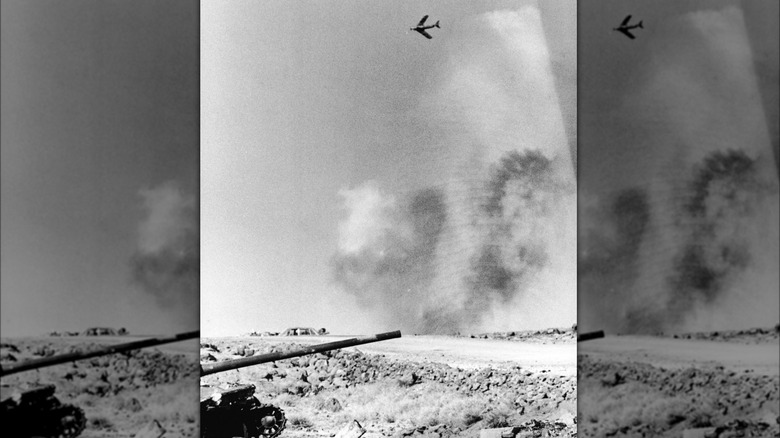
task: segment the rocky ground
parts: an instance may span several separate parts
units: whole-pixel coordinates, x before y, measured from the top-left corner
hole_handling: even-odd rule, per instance
[[[633,337],[624,341],[633,345],[631,349],[621,347],[622,336],[580,343],[578,362],[578,392],[580,397],[579,432],[582,437],[638,437],[642,436],[681,437],[686,430],[689,435],[696,431],[702,437],[780,437],[780,369],[777,340],[772,328],[736,332],[702,333],[655,337]],[[723,341],[744,345],[731,347]]]
[[[510,332],[497,332],[474,334],[467,336],[471,338],[490,339],[496,339],[514,341],[528,342],[545,344],[568,343],[576,340],[577,333],[576,326],[565,328],[553,328],[542,330],[512,331]]]
[[[187,341],[166,347],[150,348],[88,359],[14,374],[2,378],[3,389],[11,391],[24,385],[52,383],[57,387],[55,395],[62,403],[77,405],[85,411],[87,426],[81,437],[89,438],[106,437],[133,437],[140,430],[157,421],[166,431],[165,438],[197,437],[198,433],[199,407],[197,403],[197,383],[199,375],[194,353],[184,354],[179,351],[195,351],[195,343],[189,342],[189,347],[180,345]],[[99,338],[66,338],[49,337],[43,338],[3,339],[0,351],[0,361],[3,365],[59,354],[93,350],[105,342]],[[123,338],[120,342],[130,342],[136,339]]]
[[[367,431],[366,437],[391,436],[395,437],[416,436],[444,437],[451,436],[478,436],[481,429],[517,426],[518,436],[576,436],[576,393],[573,357],[568,373],[553,372],[550,368],[514,365],[508,361],[476,362],[468,358],[469,345],[478,351],[486,344],[498,351],[511,343],[469,338],[457,342],[465,358],[461,363],[449,352],[443,357],[413,349],[415,343],[427,346],[430,340],[423,337],[406,337],[404,343],[390,345],[392,341],[377,343],[371,346],[387,346],[388,354],[372,352],[365,346],[290,359],[207,376],[201,379],[202,393],[207,395],[215,387],[251,383],[257,387],[255,397],[265,403],[272,403],[283,408],[289,421],[283,437],[331,436],[356,419]],[[260,339],[256,337],[202,339],[200,359],[203,363],[301,348],[296,338]],[[321,343],[331,341],[324,337],[308,343]]]
[[[751,344],[778,343],[780,340],[780,324],[772,328],[755,328],[743,330],[734,330],[707,332],[699,332],[679,334],[666,334],[663,336],[670,336],[676,339],[690,339]]]

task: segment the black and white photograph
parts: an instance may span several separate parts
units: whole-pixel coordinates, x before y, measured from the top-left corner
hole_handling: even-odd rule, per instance
[[[7,437],[191,437],[199,435],[198,377],[199,297],[199,152],[200,134],[199,5],[198,1],[32,0],[2,0],[1,91],[1,226],[0,361],[3,431]]]
[[[575,1],[342,1],[203,1],[201,13],[201,370],[202,436],[326,437],[331,436],[576,436],[576,220],[576,31]]]
[[[595,0],[578,4],[578,322],[580,331],[578,349],[579,437],[652,437],[771,437],[780,435],[780,327],[778,147],[778,1],[685,1]]]

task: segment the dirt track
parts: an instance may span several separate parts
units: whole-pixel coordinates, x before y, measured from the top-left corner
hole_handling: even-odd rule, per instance
[[[441,438],[453,436],[478,436],[481,429],[519,425],[534,436],[576,436],[576,344],[572,341],[545,344],[538,338],[528,342],[444,336],[406,336],[401,338],[303,357],[278,361],[201,377],[201,394],[212,394],[214,388],[234,384],[252,384],[256,386],[255,397],[263,402],[281,406],[289,416],[289,422],[283,436],[294,438],[332,436],[352,420],[357,420],[369,431],[367,436],[408,437],[426,436]],[[201,361],[211,362],[278,351],[289,351],[305,345],[322,344],[355,336],[310,336],[280,337],[243,336],[201,339]]]
[[[577,347],[573,342],[566,344],[543,344],[485,339],[458,338],[443,336],[404,336],[401,338],[353,347],[345,350],[350,351],[356,350],[371,354],[383,354],[389,358],[409,361],[445,363],[455,367],[470,368],[481,368],[489,366],[500,368],[518,366],[536,371],[545,370],[561,375],[575,375]],[[353,336],[299,336],[295,337],[246,337],[220,338],[225,340],[249,342],[259,339],[272,344],[290,343],[315,344],[347,339]]]
[[[625,362],[640,362],[666,368],[685,368],[701,366],[721,366],[727,369],[743,372],[749,370],[762,375],[777,375],[780,371],[780,344],[759,344],[749,345],[743,344],[662,338],[647,336],[609,336],[605,338],[580,343],[578,354],[585,354],[594,358]]]
[[[605,338],[580,343],[578,353],[579,437],[615,436],[619,437],[654,436],[677,438],[687,429],[708,429],[713,437],[739,436],[750,437],[780,437],[780,343],[745,339],[741,343],[710,340],[644,336],[609,336]]]

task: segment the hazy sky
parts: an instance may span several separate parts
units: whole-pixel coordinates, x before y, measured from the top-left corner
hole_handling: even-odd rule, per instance
[[[778,64],[780,33],[777,20],[780,3],[771,0],[745,1],[723,0],[691,0],[652,2],[641,0],[601,0],[582,4],[578,9],[578,47],[580,56],[577,81],[580,104],[579,123],[580,128],[578,133],[580,144],[590,148],[586,151],[580,150],[580,157],[595,165],[604,161],[604,157],[615,156],[629,148],[623,135],[634,136],[633,132],[620,122],[625,98],[640,85],[644,76],[655,70],[655,66],[649,62],[653,49],[652,42],[660,37],[656,33],[663,23],[690,12],[701,11],[718,11],[730,6],[738,7],[743,13],[764,107],[771,140],[777,157],[780,142],[778,138],[778,113],[780,106],[778,99]],[[599,189],[609,190],[612,181],[604,175],[621,176],[620,166],[615,166],[610,162],[606,167],[580,168],[580,189],[586,190],[599,184]],[[631,40],[612,30],[629,14],[633,15],[632,24],[642,19],[645,28],[636,31],[637,39]],[[630,104],[641,108],[642,101]],[[699,108],[703,113],[708,108]]]
[[[173,236],[183,237],[181,227],[170,221],[189,221],[187,233],[197,235],[197,206],[199,167],[199,13],[197,1],[183,0],[169,2],[93,0],[55,1],[2,1],[2,259],[2,335],[40,334],[52,330],[82,330],[90,326],[121,326],[140,334],[191,330],[197,327],[197,305],[163,304],[133,281],[130,258],[139,251],[156,249],[148,240],[158,232],[158,244]],[[197,289],[183,299],[197,303]]]
[[[342,194],[370,183],[385,193],[400,196],[443,183],[449,150],[441,137],[448,135],[436,110],[444,79],[456,68],[464,46],[479,47],[485,34],[478,19],[484,12],[516,10],[535,1],[485,1],[481,2],[357,1],[321,2],[309,1],[218,1],[203,3],[202,12],[202,267],[201,325],[205,334],[216,335],[258,330],[279,330],[296,325],[325,327],[335,332],[363,332],[396,329],[363,307],[334,284],[332,261],[339,241],[339,224],[347,217]],[[541,2],[542,21],[570,147],[574,146],[576,30],[574,2],[565,1]],[[427,13],[429,25],[440,19],[442,29],[433,29],[431,41],[409,30]],[[491,47],[481,54],[490,64],[499,62],[504,47]]]
[[[634,331],[731,329],[776,323],[778,314],[778,152],[778,79],[779,3],[775,1],[640,1],[607,0],[581,3],[578,10],[579,180],[579,320],[583,328]],[[645,28],[633,30],[635,41],[611,30],[631,13],[633,24],[641,20]],[[737,151],[725,159],[727,151]]]

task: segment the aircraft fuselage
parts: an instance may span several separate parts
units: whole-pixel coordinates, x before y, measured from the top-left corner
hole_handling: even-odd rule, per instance
[[[614,31],[625,31],[634,29],[642,27],[641,24],[635,24],[637,25],[626,26],[616,27],[618,28],[613,28]]]
[[[439,27],[435,25],[431,25],[429,26],[420,26],[412,28],[409,29],[415,31],[420,30],[425,30],[434,28]]]

